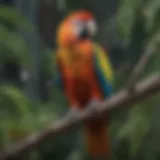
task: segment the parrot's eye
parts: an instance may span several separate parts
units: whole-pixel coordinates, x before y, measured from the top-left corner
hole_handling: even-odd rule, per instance
[[[91,20],[87,22],[87,28],[91,36],[94,36],[96,34],[97,28],[95,21]]]

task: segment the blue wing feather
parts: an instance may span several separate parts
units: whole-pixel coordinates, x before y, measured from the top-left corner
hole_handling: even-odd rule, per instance
[[[104,97],[108,97],[111,96],[113,89],[113,72],[111,64],[109,58],[100,46],[96,45],[95,46],[93,56],[93,65],[98,82],[99,86],[100,87]]]

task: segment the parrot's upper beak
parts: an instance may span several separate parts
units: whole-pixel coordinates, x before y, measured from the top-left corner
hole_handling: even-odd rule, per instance
[[[87,28],[83,28],[79,34],[79,39],[81,39],[81,40],[90,38],[91,36]]]

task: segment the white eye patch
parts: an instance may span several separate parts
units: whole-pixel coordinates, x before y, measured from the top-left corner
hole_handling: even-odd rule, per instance
[[[91,36],[94,36],[95,35],[97,31],[97,27],[95,21],[91,20],[89,21],[88,21],[86,26],[88,30],[89,31]]]

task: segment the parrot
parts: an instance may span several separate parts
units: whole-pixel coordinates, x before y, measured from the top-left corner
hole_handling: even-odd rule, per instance
[[[67,98],[71,108],[71,110],[83,111],[87,106],[91,106],[95,104],[101,104],[103,100],[111,96],[113,91],[113,69],[109,55],[103,48],[100,44],[94,41],[93,38],[97,32],[97,23],[92,13],[86,10],[80,10],[78,11],[73,11],[62,20],[57,29],[56,41],[57,45],[56,52],[57,78],[57,84],[61,87]],[[94,158],[99,157],[107,157],[107,160],[111,155],[111,148],[109,139],[108,126],[107,128],[108,122],[107,117],[101,116],[96,119],[88,120],[84,122],[84,133],[86,141],[87,150],[90,156]]]

